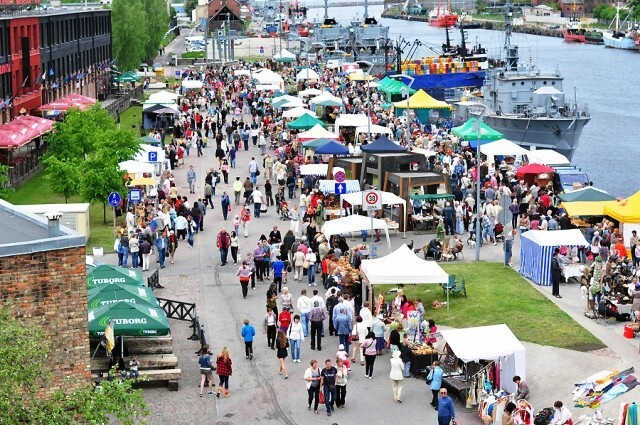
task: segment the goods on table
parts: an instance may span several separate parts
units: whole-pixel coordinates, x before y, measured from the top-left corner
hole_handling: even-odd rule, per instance
[[[431,346],[430,346],[426,344],[422,344],[418,343],[419,344],[411,344],[410,347],[412,351],[415,355],[424,355],[437,354],[437,350]]]

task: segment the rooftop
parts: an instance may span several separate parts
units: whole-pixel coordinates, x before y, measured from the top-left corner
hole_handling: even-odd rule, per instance
[[[83,2],[76,4],[67,4],[61,7],[55,8],[49,7],[45,9],[40,6],[33,8],[16,9],[15,7],[0,6],[0,20],[11,19],[25,17],[31,17],[50,16],[82,13],[95,12],[109,12],[109,9],[105,9],[101,6],[85,6]]]
[[[86,245],[85,237],[64,226],[60,226],[57,236],[49,236],[49,223],[46,219],[0,199],[0,233],[3,237],[0,247],[0,257],[18,255],[76,247],[81,247]]]

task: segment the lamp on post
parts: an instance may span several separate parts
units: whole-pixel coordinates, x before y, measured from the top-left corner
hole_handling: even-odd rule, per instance
[[[483,109],[477,119],[477,131],[476,133],[477,137],[476,144],[477,142],[476,151],[476,219],[475,226],[476,244],[475,251],[476,261],[480,261],[481,230],[480,209],[480,203],[481,171],[480,162],[481,158],[480,145],[480,139],[483,120],[486,112],[486,107],[483,105],[477,105],[482,107]]]

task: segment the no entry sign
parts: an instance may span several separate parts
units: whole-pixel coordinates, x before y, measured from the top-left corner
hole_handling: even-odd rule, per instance
[[[363,191],[363,199],[362,206],[364,211],[373,211],[382,209],[382,204],[380,195],[378,191],[375,190]]]

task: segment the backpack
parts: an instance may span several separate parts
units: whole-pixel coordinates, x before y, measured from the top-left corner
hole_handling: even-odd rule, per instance
[[[549,424],[554,413],[553,409],[549,407],[545,408],[544,408],[537,413],[534,419],[534,425],[547,425]]]

